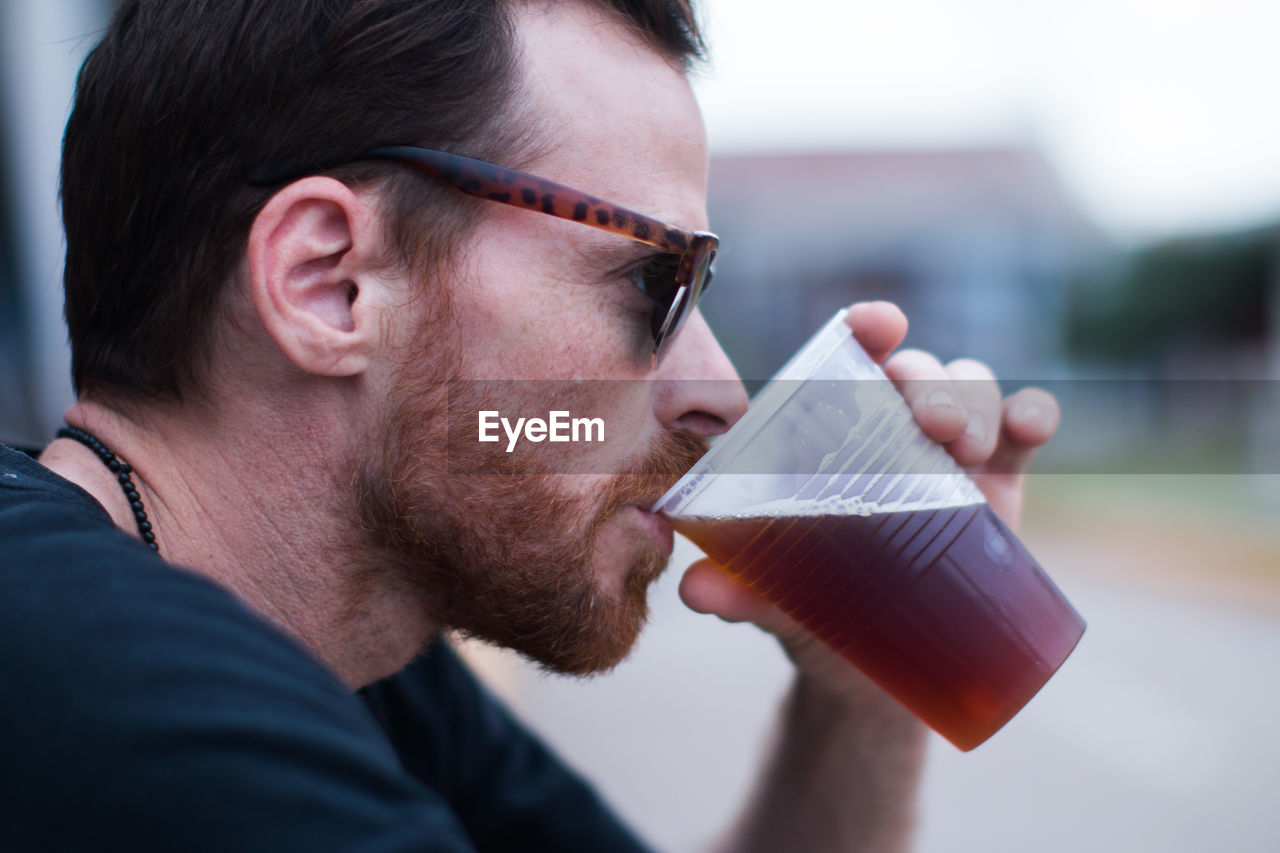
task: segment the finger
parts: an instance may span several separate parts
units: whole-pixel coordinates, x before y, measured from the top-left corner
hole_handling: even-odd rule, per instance
[[[906,400],[923,432],[931,439],[943,443],[954,441],[962,435],[968,422],[968,415],[953,382],[942,365],[934,356],[919,350],[910,349],[898,352],[884,364],[884,371]]]
[[[882,364],[892,351],[902,344],[908,328],[907,319],[901,310],[892,303],[880,301],[855,303],[849,307],[846,320],[852,331],[855,339],[877,364]]]
[[[999,386],[993,373],[987,365],[972,359],[956,359],[944,368],[952,380],[968,418],[963,434],[947,445],[947,450],[961,466],[980,465],[992,456],[996,448],[1001,425],[1001,399]]]
[[[1046,391],[1036,388],[1026,388],[1008,397],[1003,404],[1003,425],[995,452],[983,467],[985,472],[995,474],[1020,474],[1028,468],[1038,449],[1050,440],[1059,427],[1061,416],[1056,398]]]
[[[720,565],[709,559],[703,559],[691,565],[681,580],[679,594],[684,603],[696,612],[716,615],[728,623],[751,622],[774,635],[789,649],[793,650],[817,642],[796,622],[775,605],[769,602],[738,580]]]
[[[728,622],[754,621],[762,616],[765,611],[772,606],[710,558],[697,561],[687,569],[680,582],[679,595],[686,605],[696,612],[716,615]]]

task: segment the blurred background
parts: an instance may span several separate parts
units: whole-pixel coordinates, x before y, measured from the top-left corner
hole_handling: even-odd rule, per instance
[[[1064,428],[1030,480],[1023,538],[1091,624],[1079,649],[1049,686],[999,736],[969,755],[933,742],[918,849],[922,851],[1280,850],[1280,740],[1270,719],[1280,700],[1280,415],[1280,119],[1271,92],[1280,75],[1280,7],[1268,0],[843,0],[707,0],[704,4],[713,61],[697,80],[712,144],[710,219],[724,246],[704,310],[744,377],[763,380],[836,308],[858,299],[893,299],[911,318],[910,346],[986,360],[1010,385],[1043,384],[1063,398]],[[768,637],[686,611],[675,596],[679,572],[697,553],[681,541],[670,573],[653,591],[654,620],[633,657],[613,674],[584,683],[542,676],[514,657],[471,645],[466,650],[492,684],[665,850],[697,850],[745,794],[789,673]],[[5,0],[0,14],[0,438],[45,442],[71,399],[59,287],[62,249],[56,205],[58,146],[78,64],[110,9],[109,0]]]

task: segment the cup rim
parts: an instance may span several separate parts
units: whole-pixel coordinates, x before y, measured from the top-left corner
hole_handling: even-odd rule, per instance
[[[833,315],[775,374],[760,391],[741,419],[725,433],[713,440],[709,449],[689,470],[655,502],[650,511],[656,513],[674,508],[666,506],[673,502],[684,504],[693,499],[705,488],[708,475],[716,462],[731,453],[738,452],[745,441],[767,423],[800,388],[801,381],[806,379],[852,337],[852,330],[845,321],[848,309],[842,308]]]

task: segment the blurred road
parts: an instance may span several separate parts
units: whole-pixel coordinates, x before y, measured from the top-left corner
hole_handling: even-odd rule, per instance
[[[1080,647],[1055,678],[1012,723],[983,746],[966,755],[934,737],[923,797],[918,853],[1075,853],[1079,850],[1175,853],[1280,851],[1280,739],[1274,722],[1280,711],[1280,626],[1273,585],[1223,599],[1184,584],[1162,587],[1148,582],[1176,538],[1128,540],[1128,549],[1103,536],[1088,539],[1059,532],[1056,536],[1028,534],[1028,544],[1090,623]],[[773,708],[788,680],[787,665],[771,640],[749,626],[731,626],[688,612],[675,596],[680,571],[673,568],[654,590],[654,618],[634,656],[612,675],[584,683],[539,675],[511,657],[482,652],[480,664],[519,711],[596,781],[611,801],[662,850],[700,850],[743,798],[770,728]],[[682,541],[672,566],[686,566],[697,553]]]
[[[940,741],[934,745],[924,796],[920,853],[951,851],[1039,851],[1164,851],[1170,853],[1280,850],[1280,741],[1274,724],[1280,704],[1280,622],[1275,616],[1177,597],[1064,578],[1062,585],[1091,624],[1075,654],[1025,711],[983,747],[963,755]]]

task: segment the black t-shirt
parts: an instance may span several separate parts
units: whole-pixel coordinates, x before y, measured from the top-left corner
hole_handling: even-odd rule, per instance
[[[642,845],[585,783],[559,761],[476,681],[443,641],[399,673],[353,694],[304,648],[260,618],[226,590],[194,573],[167,564],[113,526],[104,509],[85,492],[16,451],[0,448],[0,850],[289,851],[640,850]]]

